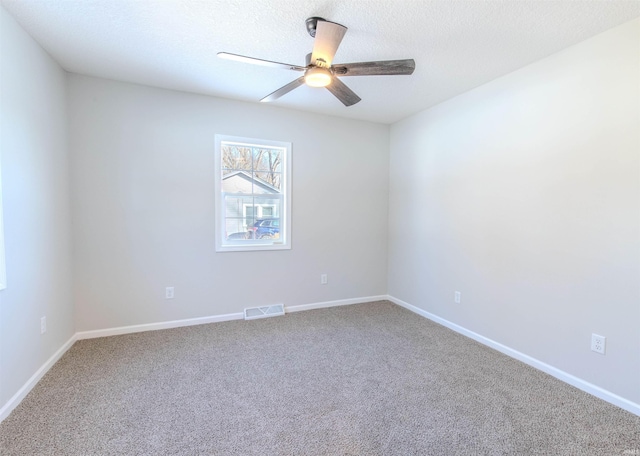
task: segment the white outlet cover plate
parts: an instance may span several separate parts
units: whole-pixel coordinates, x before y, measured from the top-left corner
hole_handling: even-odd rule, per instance
[[[606,346],[606,337],[595,334],[592,334],[591,343],[591,350],[593,351],[604,355],[605,354]]]

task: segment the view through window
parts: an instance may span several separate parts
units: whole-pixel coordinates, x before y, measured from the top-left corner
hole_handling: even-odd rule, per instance
[[[289,183],[290,177],[290,153],[291,147],[289,143],[230,137],[218,135],[216,139],[217,208],[217,224],[220,230],[217,240],[217,250],[256,250],[289,248],[288,237],[289,233],[290,201]]]

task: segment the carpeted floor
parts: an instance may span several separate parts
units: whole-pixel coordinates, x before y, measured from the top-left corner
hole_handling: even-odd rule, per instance
[[[0,455],[496,455],[640,455],[640,417],[633,415],[395,305],[384,301],[372,303],[301,312],[263,320],[237,321],[79,341],[63,357],[0,426]]]

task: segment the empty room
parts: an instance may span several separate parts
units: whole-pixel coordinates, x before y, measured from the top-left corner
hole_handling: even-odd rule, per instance
[[[640,455],[640,0],[300,0],[0,0],[0,455]]]

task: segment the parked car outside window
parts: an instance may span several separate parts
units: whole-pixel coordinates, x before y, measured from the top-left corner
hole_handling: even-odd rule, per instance
[[[247,235],[249,239],[275,239],[279,238],[280,230],[279,219],[260,219],[255,222],[253,226],[249,228]]]

